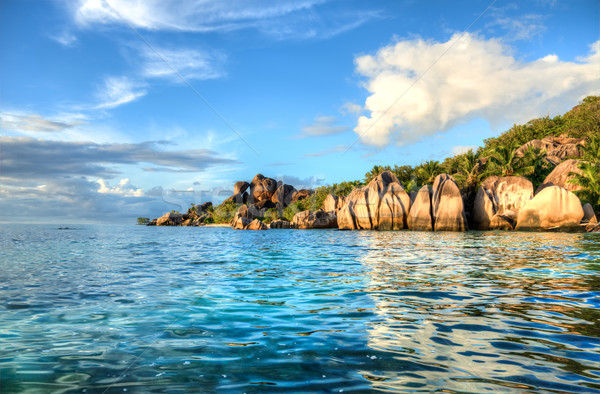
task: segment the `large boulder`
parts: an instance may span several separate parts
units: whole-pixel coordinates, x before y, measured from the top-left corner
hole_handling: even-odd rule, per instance
[[[554,230],[567,231],[581,231],[580,222],[584,216],[584,212],[579,198],[571,192],[563,188],[556,186],[550,186],[544,189],[526,204],[518,213],[516,230],[527,231],[550,231]]]
[[[251,220],[247,218],[243,217],[238,217],[233,226],[234,229],[243,230],[267,230],[268,228],[263,222],[257,219]]]
[[[309,197],[309,196],[313,194],[312,190],[305,189],[301,189],[293,192],[292,195],[291,203],[298,202],[296,201],[302,200]]]
[[[250,186],[251,185],[247,182],[243,181],[239,181],[235,183],[234,188],[234,195],[239,194],[243,194]]]
[[[584,216],[582,219],[582,223],[589,224],[596,224],[599,222],[598,221],[592,206],[588,203],[587,203],[583,205]]]
[[[537,188],[536,193],[538,193],[548,186],[558,186],[573,192],[582,189],[582,187],[576,184],[568,182],[574,177],[571,173],[577,173],[581,174],[581,170],[578,168],[579,160],[570,159],[564,161],[554,168],[552,172],[547,176],[542,184]]]
[[[245,193],[238,193],[233,195],[229,197],[223,201],[224,203],[231,202],[235,203],[236,204],[246,204],[248,200],[248,196],[249,196],[247,192],[243,192]]]
[[[285,220],[274,220],[276,221],[272,221],[269,226],[271,230],[272,229],[290,229],[291,227],[291,225],[289,221]]]
[[[389,171],[384,171],[363,188],[354,189],[346,199],[344,206],[338,212],[338,224],[340,229],[366,229],[389,230],[397,230],[408,228],[407,221],[410,205],[410,198],[395,175]]]
[[[342,196],[339,197],[333,194],[329,194],[326,198],[323,204],[323,210],[326,211],[333,212],[337,212],[345,203],[346,197]]]
[[[277,207],[282,209],[287,206],[291,203],[293,194],[296,190],[292,185],[282,184],[278,186],[278,187],[272,197],[271,200]]]
[[[546,151],[546,156],[550,158],[553,161],[560,161],[569,158],[578,158],[582,156],[582,151],[585,144],[585,138],[569,138],[562,135],[558,137],[551,137],[553,136],[546,137],[541,140],[533,140],[528,142],[516,150],[515,156],[519,157],[523,157],[527,149],[532,146],[535,148]]]
[[[248,230],[266,230],[269,228],[263,222],[257,219],[254,219],[243,229]]]
[[[255,204],[256,203],[268,200],[272,200],[271,199],[277,188],[277,181],[271,178],[264,177],[262,174],[257,174],[253,179],[250,185],[250,196]]]
[[[296,229],[314,229],[337,228],[337,218],[335,214],[331,212],[326,212],[322,210],[314,212],[307,210],[295,214],[292,221],[292,227]]]
[[[475,201],[472,213],[472,223],[475,228],[479,230],[502,229],[509,229],[505,222],[512,223],[513,219],[519,211],[533,196],[533,184],[524,177],[510,176],[508,177],[491,177],[485,180],[478,191]],[[503,216],[504,218],[497,217],[493,224],[491,219],[496,215]]]
[[[231,225],[235,227],[237,222],[240,218],[244,218],[249,220],[247,221],[251,221],[254,217],[249,209],[247,205],[243,204],[245,205],[240,206],[234,215],[230,223]]]
[[[159,226],[178,226],[182,224],[183,219],[183,215],[179,213],[172,212],[168,212],[156,220],[156,225]]]
[[[431,200],[431,192],[428,185],[424,185],[416,194],[413,202],[411,206],[407,221],[408,228],[414,231],[433,231],[434,226],[433,222]]]
[[[432,209],[434,220],[434,231],[464,231],[468,230],[468,226],[463,201],[460,190],[452,177],[446,174],[441,174],[436,177],[433,187]]]

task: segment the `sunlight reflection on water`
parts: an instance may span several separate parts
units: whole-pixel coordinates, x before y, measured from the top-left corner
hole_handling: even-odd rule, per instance
[[[432,391],[438,389],[474,392],[497,392],[531,390],[585,392],[600,391],[600,237],[589,234],[547,234],[488,232],[451,233],[304,231],[245,232],[219,228],[161,228],[121,226],[80,226],[69,232],[49,226],[5,226],[0,231],[0,307],[0,333],[2,392],[43,391],[78,392],[166,391],[187,390],[249,392],[280,391]]]

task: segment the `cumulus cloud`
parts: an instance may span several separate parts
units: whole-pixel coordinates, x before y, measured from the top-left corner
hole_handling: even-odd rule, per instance
[[[336,116],[321,116],[316,118],[313,124],[302,127],[302,133],[297,137],[319,136],[337,134],[344,132],[349,130],[349,127],[343,126],[337,124],[338,120]]]
[[[120,180],[118,184],[112,187],[103,179],[99,179],[95,182],[97,182],[99,186],[98,193],[107,194],[112,194],[129,197],[143,197],[144,193],[143,189],[137,188],[131,184],[129,178],[125,178]]]
[[[200,32],[225,32],[243,29],[254,29],[276,38],[327,38],[355,28],[369,20],[379,17],[378,12],[366,10],[350,13],[342,13],[335,11],[325,13],[323,9],[315,12],[316,8],[327,2],[326,0],[283,0],[272,2],[257,0],[210,1],[202,0],[179,1],[175,0],[148,0],[143,2],[135,0],[83,0],[76,2],[73,11],[76,22],[81,26],[88,26],[96,24],[105,24],[126,23],[134,27],[151,30],[162,30]]]
[[[12,113],[4,112],[0,114],[0,128],[7,130],[42,132],[60,132],[85,123],[80,120],[71,120],[60,118],[50,118],[42,116],[38,114],[34,114]]]
[[[142,72],[143,75],[148,78],[177,78],[174,71],[175,70],[182,76],[187,79],[197,79],[202,80],[218,78],[224,76],[223,64],[225,60],[225,55],[217,51],[201,51],[194,49],[176,49],[156,48],[156,52],[146,47],[143,51],[143,57],[145,61]]]
[[[97,96],[100,102],[95,108],[98,109],[107,109],[114,108],[127,103],[134,101],[148,93],[143,87],[142,84],[136,82],[127,77],[109,77],[105,79],[103,86],[98,90]]]
[[[600,82],[598,78],[599,42],[593,43],[590,54],[575,61],[562,61],[554,54],[529,62],[516,59],[507,45],[499,40],[482,38],[474,34],[456,35],[446,42],[425,41],[421,39],[403,40],[382,48],[374,55],[366,55],[355,58],[356,71],[367,79],[364,85],[371,94],[366,100],[365,109],[371,113],[367,116],[361,116],[354,130],[364,144],[381,147],[393,142],[399,145],[409,144],[417,141],[423,137],[444,131],[475,118],[483,118],[494,124],[501,122],[522,122],[549,112],[553,113],[562,112],[587,95],[597,93],[600,89]]]

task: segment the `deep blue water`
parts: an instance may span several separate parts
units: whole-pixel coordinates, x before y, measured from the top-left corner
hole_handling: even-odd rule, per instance
[[[310,230],[235,231],[227,228],[187,228],[77,225],[66,231],[50,225],[25,226],[1,225],[0,234],[0,392],[43,392],[307,392],[430,391],[467,392],[600,392],[600,238],[599,234],[441,233]]]

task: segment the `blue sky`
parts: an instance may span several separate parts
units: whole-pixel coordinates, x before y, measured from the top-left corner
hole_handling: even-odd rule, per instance
[[[596,0],[560,1],[349,1],[306,0],[286,1],[149,1],[115,0],[56,1],[0,0],[0,122],[1,129],[0,220],[12,222],[17,211],[21,220],[63,222],[92,221],[129,221],[139,215],[155,217],[180,205],[227,198],[237,180],[250,180],[257,172],[303,188],[360,178],[375,164],[419,164],[422,160],[442,159],[534,117],[564,113],[585,96],[600,93],[600,66],[598,50],[600,7]]]

